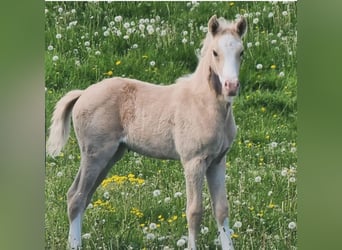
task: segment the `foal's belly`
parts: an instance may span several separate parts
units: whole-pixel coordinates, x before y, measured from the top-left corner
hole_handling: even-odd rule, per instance
[[[155,136],[150,138],[144,138],[140,136],[128,136],[126,142],[127,147],[131,150],[140,154],[151,157],[161,159],[168,159],[179,160],[179,156],[176,150],[172,139],[168,138]]]

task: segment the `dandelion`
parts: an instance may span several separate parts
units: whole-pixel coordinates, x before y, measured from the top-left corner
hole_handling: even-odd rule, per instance
[[[291,147],[290,150],[291,153],[295,153],[297,151],[296,147]]]
[[[78,60],[75,61],[75,66],[77,66],[77,67],[81,65],[80,61]]]
[[[260,183],[261,182],[261,178],[262,177],[259,176],[255,177],[255,181],[256,183]]]
[[[55,48],[51,45],[49,45],[47,49],[50,51],[51,51]]]
[[[115,22],[121,22],[123,18],[121,17],[123,16],[117,16],[114,18]]]
[[[287,177],[288,171],[288,170],[289,169],[285,168],[281,171],[281,176],[285,177],[286,175]]]
[[[294,177],[290,177],[289,180],[289,182],[294,183],[296,182],[296,178]]]
[[[285,73],[284,72],[280,72],[279,75],[279,77],[284,77],[285,75]]]
[[[101,52],[100,51],[96,51],[95,54],[97,56],[101,55]]]
[[[266,112],[266,108],[265,107],[261,107],[260,111],[261,109],[261,112],[264,112],[262,113]]]
[[[105,199],[109,199],[110,197],[109,192],[107,191],[105,192],[104,192],[103,196]]]
[[[166,30],[162,30],[160,33],[160,36],[165,36],[167,34]]]
[[[62,37],[62,35],[58,33],[57,35],[56,33],[56,38],[59,39],[63,38]]]
[[[253,21],[254,24],[256,24],[260,21],[259,20],[258,18],[254,18]]]
[[[272,18],[274,15],[273,11],[272,13],[271,11],[268,15],[268,18]]]
[[[263,68],[263,65],[261,64],[257,64],[256,67],[259,71],[260,70]]]
[[[58,172],[57,174],[57,178],[58,176],[59,178],[63,176],[63,172]]]
[[[155,66],[155,61],[150,61],[150,66],[153,67]]]
[[[277,40],[271,40],[271,44],[276,44],[277,42]]]
[[[181,197],[182,195],[182,193],[180,192],[176,192],[174,195],[175,198]]]
[[[115,63],[116,66],[120,65],[121,63],[120,59],[119,61],[118,59]]]
[[[287,11],[283,11],[282,14],[283,16],[287,16],[288,14],[288,12]]]
[[[130,36],[126,35],[122,37],[124,38],[122,39],[128,40],[130,38],[128,37]]]
[[[63,8],[59,7],[61,8],[58,8],[58,12],[61,14],[63,12]]]
[[[277,147],[278,145],[278,143],[276,142],[271,142],[269,145],[270,149],[271,147],[272,149]]]
[[[185,239],[182,238],[178,240],[176,244],[177,244],[178,247],[180,247],[184,246],[186,242]]]
[[[209,231],[208,227],[204,227],[202,228],[201,229],[201,233],[204,235],[208,233]]]
[[[256,41],[258,42],[255,42],[255,46],[260,46],[260,42]]]
[[[127,29],[130,27],[130,23],[126,22],[126,24],[125,22],[123,26],[126,30]]]
[[[184,30],[183,32],[182,30],[182,35],[184,36],[188,35],[188,31]]]
[[[153,230],[157,229],[157,224],[155,223],[150,223],[149,227],[152,231]]]
[[[91,46],[90,45],[90,42],[88,41],[87,41],[83,44],[87,47]]]
[[[82,239],[90,239],[91,238],[91,234],[90,233],[86,233],[82,235]]]
[[[238,221],[236,221],[233,226],[233,227],[237,228],[241,228],[242,224],[242,222]]]
[[[153,241],[155,239],[155,235],[152,233],[148,233],[146,236],[147,240],[149,240]]]
[[[132,47],[133,49],[137,49],[138,48],[138,44],[133,44]]]
[[[273,193],[273,191],[269,191],[268,194],[268,196],[271,196]]]
[[[170,203],[171,199],[170,197],[166,197],[164,200],[165,203]]]
[[[221,244],[219,239],[218,238],[214,239],[214,243],[213,241],[214,245],[216,245],[217,246]]]
[[[106,32],[105,30],[103,34],[106,38],[107,37],[111,34],[110,33],[107,29]]]
[[[59,60],[59,57],[55,55],[55,56],[52,57],[52,60],[55,62]]]
[[[248,228],[247,230],[246,228],[246,233],[252,233],[254,230],[250,228]]]
[[[183,44],[187,43],[187,39],[185,38],[183,38],[182,41]]]
[[[247,48],[250,48],[254,45],[250,42],[247,43]]]
[[[288,227],[290,230],[294,230],[296,227],[297,226],[295,222],[291,222],[288,224]]]
[[[154,29],[152,25],[147,25],[147,28],[146,28],[149,35],[152,35],[154,33]]]
[[[154,190],[153,192],[153,196],[156,197],[160,195],[161,193],[161,191],[157,189],[158,190]]]

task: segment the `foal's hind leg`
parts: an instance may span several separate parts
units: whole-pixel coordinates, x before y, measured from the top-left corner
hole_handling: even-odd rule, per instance
[[[213,211],[216,219],[219,231],[219,235],[222,247],[223,250],[234,250],[230,234],[229,224],[228,205],[226,189],[225,180],[225,173],[226,169],[225,162],[225,156],[218,165],[213,165],[208,169],[206,174],[209,190],[211,195]]]
[[[120,159],[123,154],[124,148],[117,145],[110,145],[110,142],[101,144],[97,149],[92,151],[95,153],[88,154],[82,151],[81,158],[81,165],[78,173],[73,183],[68,192],[68,212],[70,225],[69,234],[69,245],[71,249],[78,249],[81,245],[81,237],[82,215],[92,196],[97,187],[105,177],[113,164]]]

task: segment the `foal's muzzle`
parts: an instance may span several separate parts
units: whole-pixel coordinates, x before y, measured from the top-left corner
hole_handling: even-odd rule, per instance
[[[228,90],[228,95],[231,96],[236,96],[239,90],[240,84],[239,80],[235,80],[237,81],[225,81],[224,87]]]

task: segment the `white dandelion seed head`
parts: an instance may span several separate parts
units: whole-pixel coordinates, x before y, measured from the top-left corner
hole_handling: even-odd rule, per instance
[[[82,239],[90,239],[91,238],[91,234],[90,233],[86,233],[82,235]]]
[[[58,8],[58,12],[61,13],[63,12],[63,8],[59,7],[61,8]]]
[[[52,57],[52,59],[54,62],[59,60],[59,57],[56,55]]]
[[[288,170],[289,169],[286,168],[282,169],[281,174],[282,177],[283,175],[283,177],[287,176],[288,172]]]
[[[93,204],[91,203],[89,203],[86,209],[92,209],[93,208]]]
[[[247,48],[250,48],[254,45],[250,42],[247,43]]]
[[[233,226],[233,227],[237,228],[241,228],[242,224],[242,222],[240,221],[236,221]]]
[[[256,24],[260,21],[259,20],[258,18],[254,18],[253,21],[254,24]]]
[[[156,223],[150,223],[149,227],[151,231],[152,230],[153,230],[157,229],[157,227]]]
[[[201,234],[205,235],[205,233],[206,235],[209,231],[208,227],[205,227],[201,228]]]
[[[109,199],[110,197],[110,195],[108,191],[104,192],[103,196],[105,199]]]
[[[185,245],[186,241],[182,238],[178,240],[176,244],[177,244],[178,247],[181,247]]]
[[[55,48],[51,45],[49,45],[47,49],[50,51],[51,51]]]
[[[282,14],[283,16],[287,16],[288,14],[288,12],[287,11],[283,11]]]
[[[261,178],[262,177],[259,176],[255,177],[255,181],[256,183],[260,183],[261,182]]]
[[[297,226],[295,222],[291,222],[288,224],[288,228],[291,230],[297,229],[296,228]]]
[[[57,35],[56,33],[56,38],[59,39],[63,38],[62,37],[62,35],[58,33]]]
[[[90,42],[88,41],[87,41],[83,44],[87,47],[91,46],[90,45]]]
[[[285,75],[285,73],[284,72],[280,72],[279,75],[279,77],[284,77]]]
[[[111,34],[110,33],[107,29],[106,32],[105,30],[103,34],[106,38],[107,37]]]
[[[115,22],[121,22],[123,20],[122,16],[116,16],[114,19]]]
[[[256,67],[259,71],[260,70],[263,68],[263,65],[261,64],[257,64]]]
[[[96,55],[98,56],[102,54],[101,53],[100,51],[96,51],[95,54]]]
[[[182,41],[183,44],[187,43],[187,39],[185,38],[183,38]]]
[[[271,40],[271,44],[276,44],[277,42],[277,40]]]
[[[269,145],[270,149],[271,147],[272,149],[277,147],[278,145],[278,143],[276,142],[271,142]]]
[[[256,41],[258,42],[255,42],[255,46],[260,46],[260,42]]]
[[[289,182],[294,183],[296,182],[296,178],[294,177],[290,177],[289,180]]]
[[[130,36],[126,35],[122,37],[124,38],[122,39],[128,40],[130,38],[128,37]]]
[[[268,15],[269,18],[272,18],[274,15],[273,11],[272,13],[271,11]]]
[[[153,196],[156,197],[160,195],[161,193],[161,191],[157,189],[158,190],[154,190],[153,192]]]
[[[155,235],[152,233],[148,233],[146,236],[147,240],[149,240],[153,241],[155,239]]]
[[[182,192],[176,192],[174,195],[175,198],[180,197],[182,196]]]
[[[216,239],[214,239],[213,243],[215,244],[213,245],[219,246],[217,245],[221,245],[221,243],[219,239],[217,237]]]
[[[126,24],[125,22],[123,26],[126,30],[127,29],[130,27],[130,23],[126,22]]]
[[[154,67],[156,63],[154,62],[156,61],[150,61],[150,66],[153,67]]]
[[[166,197],[164,200],[165,203],[170,203],[171,199],[170,197]]]
[[[137,49],[138,48],[138,44],[133,44],[132,47],[133,49]]]

